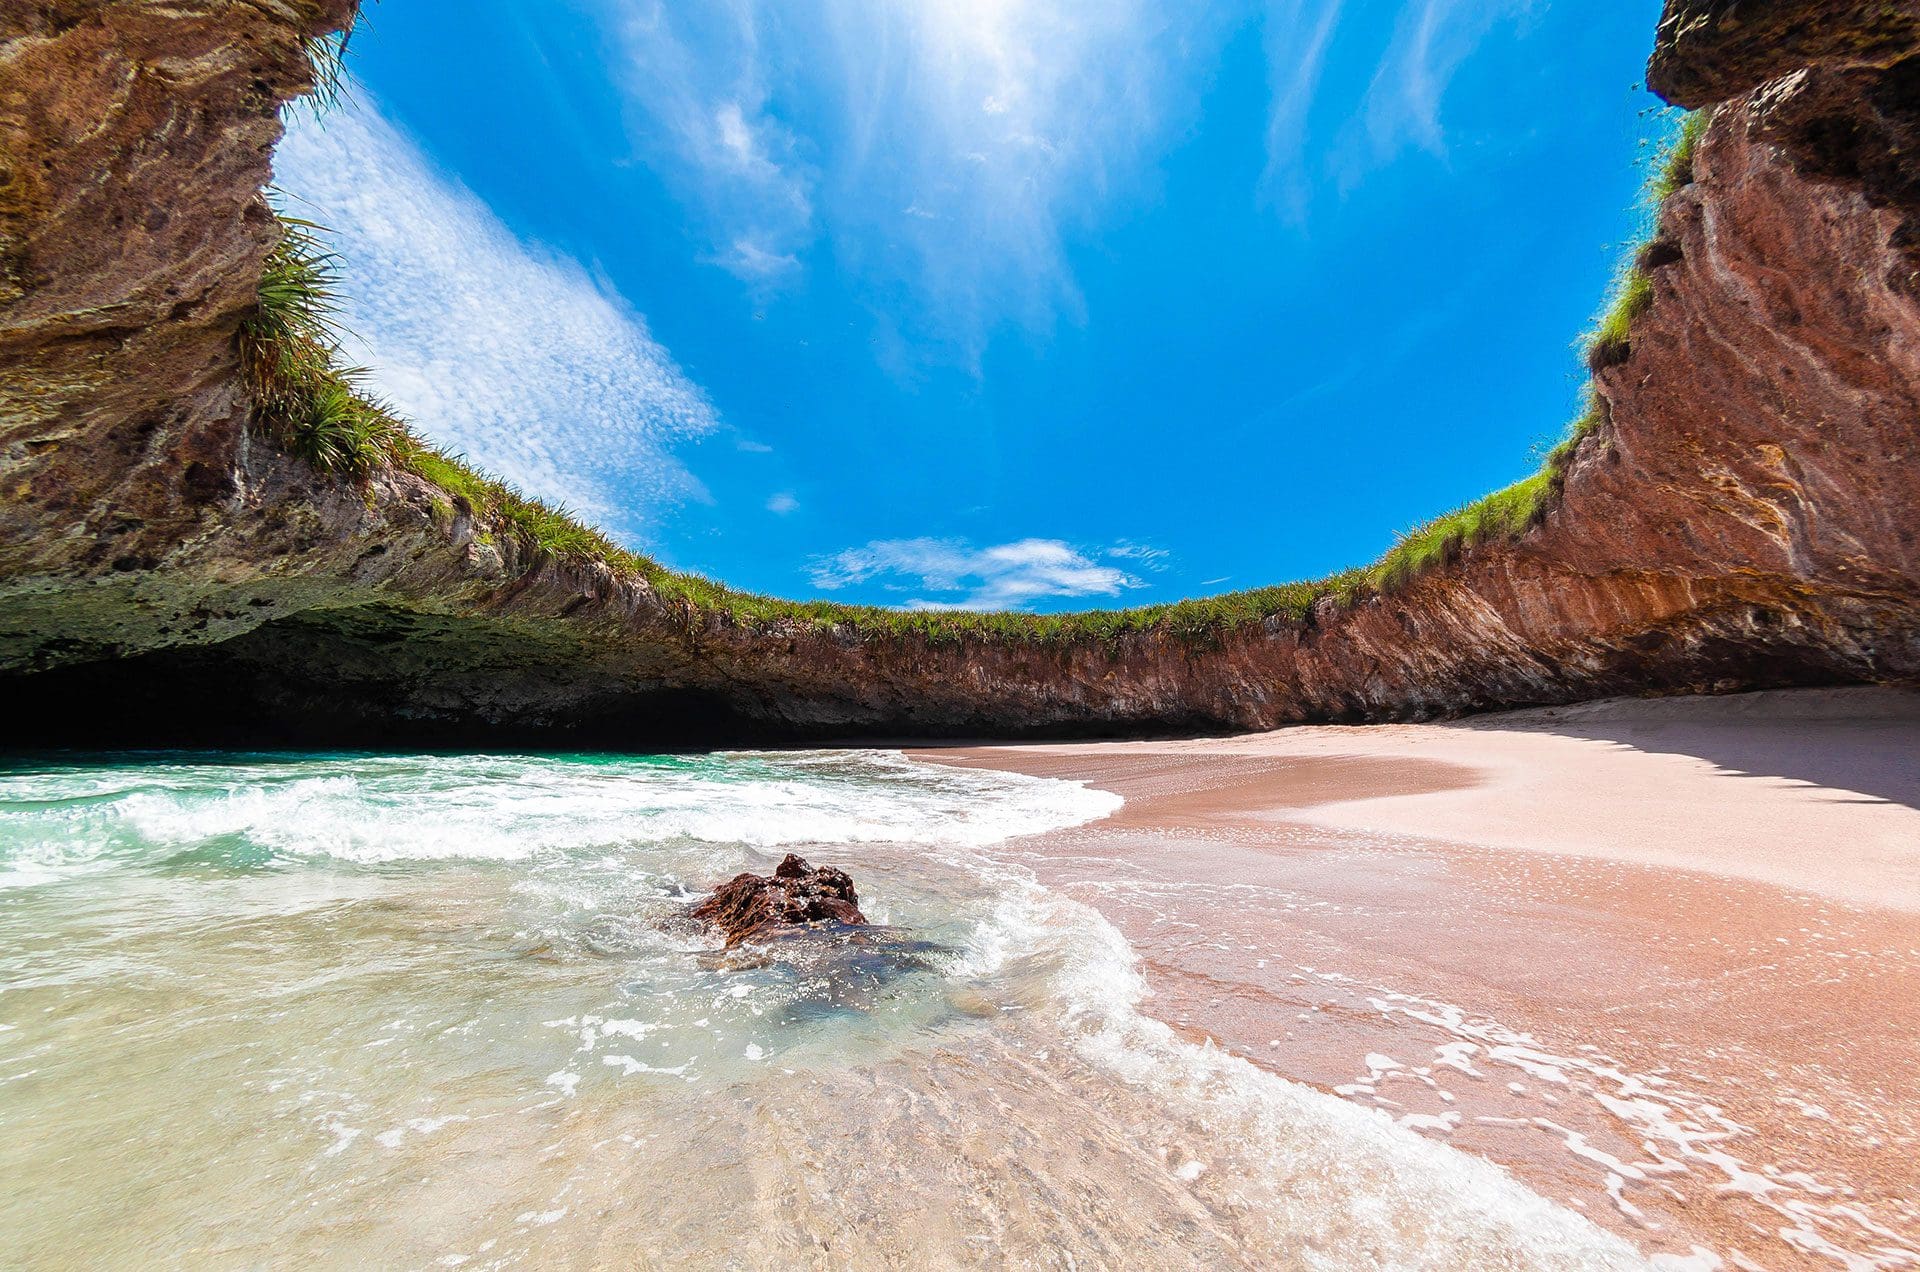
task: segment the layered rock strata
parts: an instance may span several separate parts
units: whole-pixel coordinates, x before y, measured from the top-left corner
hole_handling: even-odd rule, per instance
[[[14,706],[6,741],[476,742],[557,738],[646,746],[753,738],[1056,734],[1259,728],[1292,721],[1404,719],[1606,695],[1920,678],[1920,164],[1920,23],[1911,4],[1670,0],[1649,81],[1680,104],[1714,108],[1686,185],[1662,207],[1649,263],[1654,297],[1596,383],[1602,422],[1579,446],[1547,513],[1519,538],[1478,546],[1394,589],[1200,637],[1150,629],[1108,641],[1028,642],[960,633],[892,634],[790,621],[750,624],[665,599],[639,578],[543,557],[418,478],[387,470],[360,484],[319,475],[256,436],[234,342],[275,231],[262,198],[282,104],[310,84],[305,42],[347,19],[348,0],[52,0],[0,12],[0,690]]]

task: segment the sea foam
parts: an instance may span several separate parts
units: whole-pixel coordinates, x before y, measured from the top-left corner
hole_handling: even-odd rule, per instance
[[[0,886],[41,885],[80,871],[204,852],[236,864],[321,857],[362,864],[449,859],[509,861],[585,849],[688,841],[776,849],[817,844],[902,843],[971,848],[1110,815],[1120,798],[1076,783],[912,764],[896,752],[794,752],[683,758],[400,756],[182,762],[164,759],[102,768],[48,768],[0,776]]]
[[[1150,993],[1135,953],[1119,930],[1091,907],[1039,885],[1023,867],[1003,864],[994,871],[1003,899],[976,933],[965,972],[979,976],[1022,964],[1050,968],[1050,991],[1042,1001],[1081,1059],[1130,1089],[1145,1091],[1193,1141],[1220,1153],[1233,1170],[1218,1183],[1208,1179],[1214,1163],[1191,1158],[1169,1166],[1184,1185],[1219,1188],[1223,1204],[1242,1205],[1257,1197],[1274,1232],[1315,1232],[1317,1245],[1297,1251],[1301,1267],[1336,1269],[1362,1265],[1406,1269],[1509,1266],[1568,1269],[1629,1269],[1649,1266],[1632,1248],[1573,1211],[1544,1199],[1491,1163],[1421,1137],[1384,1114],[1280,1077],[1210,1044],[1190,1041],[1141,1010]]]

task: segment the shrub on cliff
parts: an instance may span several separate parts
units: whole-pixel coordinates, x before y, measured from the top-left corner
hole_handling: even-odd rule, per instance
[[[311,223],[282,216],[282,238],[270,254],[259,285],[255,310],[242,324],[239,340],[243,367],[254,394],[259,422],[285,446],[321,472],[360,477],[392,457],[394,444],[406,429],[390,411],[360,390],[361,370],[339,366],[335,270]]]
[[[1598,428],[1604,418],[1605,402],[1590,386],[1585,407],[1561,441],[1548,454],[1540,472],[1400,535],[1394,547],[1367,573],[1373,585],[1386,590],[1402,584],[1430,568],[1456,559],[1465,549],[1500,538],[1518,537],[1544,514],[1581,442]],[[1625,362],[1631,354],[1631,329],[1654,303],[1653,271],[1678,259],[1673,244],[1655,236],[1632,253],[1617,278],[1607,304],[1586,339],[1586,363],[1595,373]],[[1711,114],[1700,110],[1686,116],[1645,189],[1649,208],[1654,217],[1667,199],[1694,180],[1694,156]]]

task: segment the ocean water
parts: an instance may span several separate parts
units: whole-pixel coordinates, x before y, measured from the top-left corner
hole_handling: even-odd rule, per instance
[[[817,752],[687,757],[142,755],[12,762],[0,770],[0,1239],[0,1267],[1157,1267],[1569,1269],[1641,1267],[1632,1250],[1484,1164],[1360,1108],[1180,1037],[1152,1018],[1132,949],[1095,910],[1041,887],[1006,844],[1111,814],[1119,798],[1075,783],[916,764],[892,752]],[[789,850],[852,872],[879,938],[863,945],[812,936],[728,952],[676,919],[687,902],[739,870],[767,871]]]

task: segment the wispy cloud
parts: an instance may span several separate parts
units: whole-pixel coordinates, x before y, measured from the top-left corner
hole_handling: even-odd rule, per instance
[[[705,243],[698,254],[760,291],[786,288],[827,263],[874,307],[876,356],[907,377],[924,361],[973,361],[996,330],[1011,323],[1038,332],[1084,311],[1068,245],[1126,198],[1153,192],[1159,163],[1195,115],[1226,37],[1251,13],[1263,16],[1270,80],[1262,197],[1301,216],[1317,163],[1349,183],[1410,147],[1445,153],[1442,105],[1453,75],[1491,31],[1542,0],[1409,0],[1366,6],[1369,23],[1357,20],[1361,0],[1243,0],[1211,8],[1129,0],[819,0],[801,9],[778,0],[722,0],[683,6],[660,0],[611,0],[607,6],[636,148],[681,200]]]
[[[727,251],[709,259],[710,263],[721,265],[737,277],[747,281],[766,281],[778,279],[801,268],[799,258],[792,252],[774,252],[751,239],[737,239]]]
[[[1121,540],[1106,550],[1104,555],[1113,559],[1134,561],[1144,568],[1158,572],[1168,569],[1173,555],[1170,550],[1129,540]]]
[[[902,603],[905,608],[1017,609],[1050,598],[1118,597],[1123,591],[1144,586],[1140,579],[1060,540],[1030,539],[977,549],[964,540],[914,539],[876,541],[814,560],[809,573],[815,586],[831,591],[873,582],[890,591],[917,594]]]
[[[1065,255],[1065,234],[1096,214],[1118,184],[1129,184],[1158,157],[1177,98],[1190,91],[1181,73],[1189,25],[1150,0],[930,0],[883,8],[880,28],[867,36],[873,5],[839,0],[836,28],[841,66],[855,68],[878,47],[892,50],[900,64],[887,79],[847,80],[845,119],[852,145],[842,175],[856,196],[835,204],[835,231],[886,245],[872,262],[882,277],[911,279],[928,308],[906,321],[922,329],[933,314],[976,342],[1003,317],[1042,330],[1059,314],[1078,316],[1083,301]],[[884,197],[864,200],[858,190],[881,183]],[[915,209],[911,216],[879,218],[890,206]]]
[[[1320,88],[1329,50],[1344,9],[1345,0],[1268,0],[1266,19],[1266,42],[1270,87],[1266,162],[1261,191],[1271,201],[1286,203],[1297,216],[1304,199],[1300,161],[1304,153],[1310,112]]]
[[[1534,0],[1415,0],[1404,8],[1390,45],[1382,59],[1362,109],[1373,162],[1382,162],[1411,145],[1443,157],[1448,150],[1441,114],[1443,100],[1456,71],[1496,28],[1532,11]]]
[[[1444,157],[1449,149],[1442,108],[1456,73],[1495,31],[1531,13],[1539,0],[1402,0],[1390,25],[1349,21],[1355,0],[1265,0],[1265,29],[1270,91],[1263,197],[1292,216],[1303,216],[1311,186],[1329,167],[1347,188],[1411,148]],[[1340,118],[1351,121],[1330,139],[1321,137],[1322,154],[1311,153],[1316,134]]]
[[[768,511],[780,515],[787,515],[799,509],[799,502],[795,496],[789,492],[777,492],[767,500],[766,507]]]
[[[360,94],[318,122],[296,117],[276,156],[277,180],[299,213],[331,228],[344,274],[344,324],[353,335],[348,355],[372,368],[373,385],[433,439],[538,495],[563,500],[620,535],[643,538],[660,505],[707,497],[703,487],[670,451],[676,441],[709,432],[718,425],[712,405],[651,336],[642,317],[578,263],[517,239],[475,195],[438,170]]]
[[[693,212],[694,232],[706,234],[712,247],[704,259],[755,285],[774,283],[802,267],[799,254],[814,238],[813,188],[817,175],[802,156],[795,136],[770,111],[768,74],[762,50],[762,16],[754,0],[671,6],[659,0],[627,0],[612,7],[625,62],[616,76],[637,107],[635,125],[644,158],[667,177]]]
[[[1201,23],[1146,0],[921,0],[903,4],[824,0],[801,15],[778,0],[737,0],[669,7],[660,0],[623,0],[616,26],[626,60],[619,77],[633,107],[635,142],[699,218],[709,243],[705,258],[752,282],[783,281],[806,268],[812,251],[829,244],[835,266],[863,284],[912,345],[957,345],[966,357],[1003,321],[1041,328],[1082,303],[1063,247],[1065,231],[1097,209],[1118,181],[1150,173],[1180,102],[1193,102],[1198,86],[1182,73]]]

